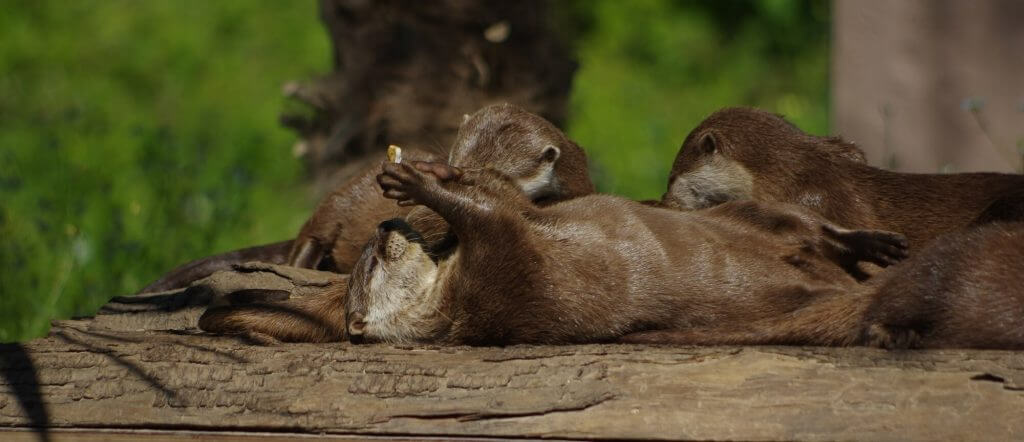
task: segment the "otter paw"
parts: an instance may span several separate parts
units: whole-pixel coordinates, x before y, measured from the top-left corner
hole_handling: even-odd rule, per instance
[[[824,228],[827,235],[842,244],[857,261],[867,261],[883,267],[887,267],[907,258],[908,242],[904,236],[898,233],[878,230],[848,230],[835,228],[827,225]]]
[[[882,348],[890,350],[915,348],[919,346],[921,341],[921,336],[914,330],[907,328],[895,328],[876,323],[867,326],[863,329],[861,338],[863,345]]]
[[[411,163],[415,168],[423,172],[432,174],[439,180],[443,182],[458,180],[463,175],[463,171],[459,168],[450,165],[446,163],[436,162],[423,162],[417,161]]]
[[[436,180],[434,176],[425,174],[409,163],[389,163],[385,162],[382,166],[382,173],[377,176],[377,181],[384,193],[384,197],[397,200],[399,205],[407,206],[417,204],[417,200],[431,180]]]

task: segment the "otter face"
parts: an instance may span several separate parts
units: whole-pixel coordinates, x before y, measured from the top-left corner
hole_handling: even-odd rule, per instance
[[[740,163],[729,158],[720,150],[722,146],[713,132],[707,132],[698,137],[688,137],[674,162],[668,188],[662,200],[665,205],[681,209],[692,210],[710,207],[732,200],[750,199],[753,194],[753,178],[749,171]]]
[[[424,250],[424,240],[402,219],[393,219],[380,224],[376,233],[366,246],[350,277],[346,306],[346,321],[350,338],[354,341],[363,340],[374,342],[411,343],[429,339],[443,322],[444,316],[439,309],[440,300],[432,296],[439,267],[430,254]]]
[[[511,105],[495,105],[486,107],[466,118],[460,130],[449,158],[449,164],[462,168],[490,168],[500,171],[512,178],[530,199],[534,201],[561,194],[555,167],[562,153],[559,147],[564,137],[558,129],[542,118]]]

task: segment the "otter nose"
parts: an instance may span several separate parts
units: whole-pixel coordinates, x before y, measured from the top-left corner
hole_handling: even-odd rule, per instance
[[[356,312],[349,314],[348,324],[347,329],[350,337],[360,337],[363,335],[366,324],[363,314]]]

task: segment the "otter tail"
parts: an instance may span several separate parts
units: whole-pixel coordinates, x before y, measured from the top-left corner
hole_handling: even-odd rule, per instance
[[[208,308],[200,318],[198,324],[200,329],[213,333],[246,336],[262,343],[287,342],[336,342],[346,338],[345,330],[344,307],[347,290],[347,282],[334,283],[317,294],[274,302],[261,302],[251,303],[229,295],[228,299],[231,304]]]
[[[138,294],[159,292],[187,287],[192,282],[210,275],[217,271],[230,269],[233,264],[239,264],[252,261],[257,261],[275,264],[286,264],[292,247],[293,239],[279,242],[246,248],[232,251],[195,260],[177,267],[158,279],[139,290]]]

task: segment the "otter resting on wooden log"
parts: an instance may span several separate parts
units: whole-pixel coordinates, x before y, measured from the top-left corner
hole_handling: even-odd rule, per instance
[[[737,199],[799,204],[846,228],[895,231],[906,235],[912,250],[925,246],[944,233],[987,222],[1024,220],[1024,175],[996,173],[924,174],[898,173],[867,166],[861,149],[836,137],[821,137],[807,134],[777,115],[753,108],[728,108],[715,112],[689,133],[675,158],[662,204],[668,207],[698,209]]]
[[[422,204],[445,219],[459,240],[452,250],[434,250],[425,244],[418,233],[402,220],[385,221],[365,248],[351,276],[346,300],[347,328],[351,339],[392,342],[435,342],[451,344],[575,343],[612,341],[631,333],[659,329],[686,330],[712,326],[737,328],[780,317],[819,325],[813,330],[800,330],[787,337],[772,339],[780,343],[841,344],[857,342],[851,326],[820,330],[821,320],[837,316],[829,307],[846,299],[861,285],[845,268],[862,259],[886,266],[904,257],[905,240],[899,234],[876,231],[847,231],[794,208],[763,206],[753,202],[739,202],[700,212],[682,212],[648,206],[606,194],[582,197],[543,208],[534,206],[508,177],[489,169],[461,170],[441,163],[385,163],[379,179],[385,196],[405,205]],[[830,322],[857,320],[841,316]]]
[[[465,119],[451,152],[449,162],[467,168],[491,167],[506,173],[533,203],[541,206],[592,193],[594,189],[587,170],[587,159],[584,151],[550,122],[520,108],[508,104],[488,106]],[[381,220],[404,216],[428,242],[450,241],[445,221],[426,208],[401,206],[383,196],[375,178],[379,171],[369,168],[322,202],[294,242],[292,265],[302,267],[317,266],[327,244],[326,260],[332,262],[331,271],[349,271]],[[344,339],[343,303],[345,286],[341,286],[320,296],[299,298],[278,302],[253,304],[243,303],[211,307],[199,321],[200,328],[211,332],[247,335],[265,340],[308,342],[326,342]],[[423,157],[402,149],[403,162]]]
[[[426,342],[453,344],[575,343],[612,341],[695,344],[796,344],[838,346],[866,344],[887,346],[1024,348],[1024,274],[1005,271],[1024,257],[1024,232],[1019,225],[994,225],[971,233],[978,238],[953,238],[873,284],[861,285],[843,269],[849,261],[866,260],[886,265],[905,256],[906,240],[893,232],[844,230],[794,208],[766,206],[753,202],[737,202],[698,212],[675,212],[605,195],[583,197],[544,208],[535,207],[508,178],[491,170],[462,171],[442,163],[385,164],[379,179],[386,196],[404,205],[423,204],[446,219],[459,240],[453,250],[431,250],[408,224],[396,219],[383,223],[366,247],[350,279],[346,301],[347,332],[353,341]],[[937,262],[952,264],[940,288],[921,276]],[[998,321],[986,321],[983,315],[991,305],[999,306]],[[1000,244],[998,255],[979,249]]]

